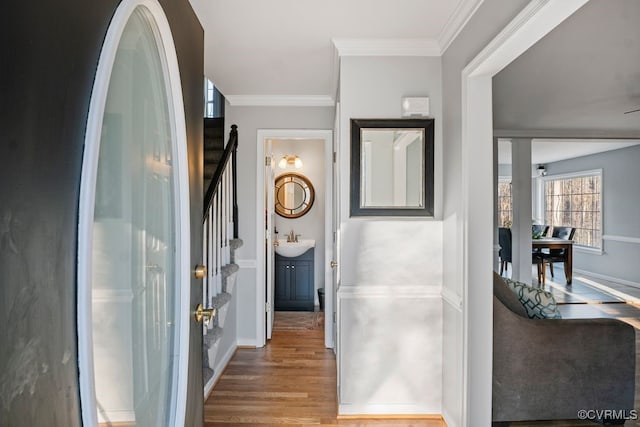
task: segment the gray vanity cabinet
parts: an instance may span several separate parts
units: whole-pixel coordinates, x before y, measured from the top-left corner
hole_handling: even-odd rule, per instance
[[[312,248],[301,255],[297,257],[292,258],[275,255],[275,311],[314,311],[314,249]]]

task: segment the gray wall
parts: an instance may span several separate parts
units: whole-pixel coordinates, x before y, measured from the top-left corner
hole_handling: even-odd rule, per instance
[[[634,283],[640,287],[640,223],[640,158],[640,145],[547,164],[547,176],[597,169],[602,169],[602,233],[605,237],[602,254],[594,254],[574,249],[574,268],[604,276]],[[622,242],[614,239],[618,237],[631,238],[636,242]]]
[[[443,413],[448,426],[461,426],[463,421],[462,405],[464,400],[468,400],[467,423],[473,425],[473,415],[484,414],[491,404],[491,395],[487,396],[485,389],[475,390],[473,377],[469,378],[469,396],[463,397],[463,323],[462,312],[457,302],[473,304],[473,301],[463,302],[462,273],[460,254],[463,243],[463,226],[459,216],[462,211],[461,152],[462,110],[461,106],[462,92],[461,75],[464,68],[501,30],[529,2],[526,0],[485,0],[465,27],[444,54],[442,59],[443,91],[444,202],[443,207],[444,235],[443,294],[450,296],[445,299],[444,311],[443,362]],[[482,366],[477,372],[482,373],[488,369]]]
[[[237,333],[239,345],[255,345],[257,337],[256,324],[256,294],[257,286],[264,286],[264,282],[256,283],[255,264],[265,260],[256,260],[256,229],[257,197],[262,197],[262,189],[256,189],[256,172],[263,173],[256,170],[257,129],[318,129],[329,130],[333,129],[335,111],[334,107],[232,107],[227,102],[225,122],[227,128],[233,123],[238,125],[239,144],[238,151],[238,186],[239,236],[245,243],[238,251],[236,257],[240,266],[237,289]]]
[[[338,291],[338,348],[340,397],[339,410],[340,414],[385,413],[441,413],[441,388],[442,353],[441,348],[442,322],[442,303],[440,294],[442,283],[442,233],[441,214],[442,130],[441,57],[342,57],[340,69],[340,124],[338,153],[340,178],[340,287]],[[401,114],[401,100],[403,96],[430,96],[431,115],[435,120],[435,219],[387,217],[349,217],[350,183],[350,118],[399,118]]]

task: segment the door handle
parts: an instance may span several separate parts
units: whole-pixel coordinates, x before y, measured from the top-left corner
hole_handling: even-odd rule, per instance
[[[207,271],[207,267],[204,265],[199,265],[201,264],[197,265],[196,266],[194,272],[194,277],[197,279],[203,279],[206,277]]]
[[[332,268],[336,268],[338,265],[339,264],[335,261],[333,259],[330,263],[330,267]]]
[[[216,308],[209,308],[207,309],[203,308],[202,304],[198,304],[194,312],[194,318],[197,323],[202,323],[203,318],[206,326],[211,321],[216,314]]]

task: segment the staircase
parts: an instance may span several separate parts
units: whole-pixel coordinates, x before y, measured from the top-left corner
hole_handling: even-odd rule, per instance
[[[233,239],[229,241],[230,255],[230,262],[221,267],[222,292],[212,298],[211,307],[215,308],[217,314],[209,325],[204,326],[203,330],[204,334],[203,339],[203,381],[205,385],[205,396],[208,394],[214,383],[215,367],[220,348],[221,341],[224,334],[224,328],[229,310],[230,304],[234,296],[237,279],[238,266],[235,262],[235,253],[238,248],[242,246],[242,240],[238,239]]]
[[[218,165],[224,151],[224,117],[219,118],[204,118],[204,176],[203,187],[205,195],[209,187]]]
[[[235,348],[235,340],[225,339],[224,327],[233,304],[237,278],[238,266],[235,262],[235,251],[242,246],[242,241],[238,239],[236,158],[237,144],[237,127],[233,125],[226,145],[220,145],[223,119],[207,119],[205,121],[205,172],[204,176],[205,188],[203,224],[203,264],[208,268],[203,283],[204,287],[202,305],[207,308],[216,308],[216,314],[211,321],[203,325],[203,367],[204,393],[205,397],[209,394],[227,361]]]

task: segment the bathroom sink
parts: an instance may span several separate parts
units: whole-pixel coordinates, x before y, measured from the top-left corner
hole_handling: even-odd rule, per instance
[[[277,239],[278,244],[275,248],[275,252],[280,255],[284,257],[296,257],[301,255],[309,249],[315,246],[315,240],[311,239],[301,239],[297,242],[287,242],[286,239]]]

